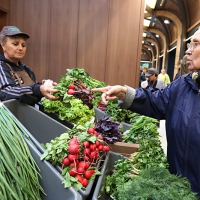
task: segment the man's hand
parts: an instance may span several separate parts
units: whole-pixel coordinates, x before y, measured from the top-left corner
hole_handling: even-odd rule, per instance
[[[102,101],[106,104],[107,104],[107,100],[113,100],[117,98],[122,99],[120,100],[124,100],[126,95],[127,89],[126,87],[118,85],[114,86],[109,86],[102,88],[95,88],[90,90],[93,92],[100,92],[104,93],[102,95]]]

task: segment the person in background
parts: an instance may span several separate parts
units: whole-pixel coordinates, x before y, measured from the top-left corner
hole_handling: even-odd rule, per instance
[[[188,68],[187,59],[187,55],[185,55],[182,60],[181,65],[180,72],[181,76],[185,74],[191,73],[190,72],[190,70]]]
[[[146,76],[148,84],[147,88],[150,88],[154,90],[155,91],[161,89],[163,89],[165,86],[163,80],[158,77],[158,71],[154,68],[149,68],[148,71],[145,76]]]
[[[176,65],[177,65],[178,71],[174,78],[174,80],[178,79],[181,75],[181,67],[182,59],[178,61]]]
[[[140,81],[139,86],[142,86],[142,84],[145,80],[146,83],[146,76],[145,76],[147,72],[148,68],[147,67],[143,67],[140,73]]]
[[[54,81],[53,84],[46,84],[38,83],[35,76],[34,72],[29,69],[26,65],[21,62],[25,55],[27,46],[27,40],[29,39],[29,35],[25,33],[20,31],[17,27],[13,26],[4,26],[0,33],[0,43],[3,49],[4,53],[0,55],[0,100],[5,101],[11,99],[16,99],[26,104],[33,105],[41,100],[42,97],[45,97],[51,100],[56,100],[59,98],[54,96],[50,93],[54,92],[58,92],[58,90],[52,88],[57,84]],[[43,79],[43,83],[45,82]]]
[[[118,85],[92,89],[92,92],[103,92],[102,99],[105,103],[109,100],[120,99],[119,104],[120,108],[127,109],[137,113],[155,118],[161,120],[166,119],[167,152],[167,155],[170,173],[185,177],[190,181],[192,190],[200,195],[200,175],[199,171],[200,167],[200,158],[199,154],[200,150],[200,100],[199,92],[200,88],[200,29],[198,29],[191,38],[191,42],[188,44],[186,52],[187,58],[187,64],[191,73],[182,76],[169,84],[162,90],[158,90],[154,92],[140,88],[135,89],[128,86],[122,86]]]
[[[157,76],[162,79],[166,87],[169,83],[170,85],[170,79],[168,74],[167,74],[165,69],[162,69],[160,74]]]
[[[187,65],[187,55],[186,55],[182,58],[184,59],[180,59],[177,64],[178,68],[178,71],[174,79],[175,80],[181,76],[185,74],[188,74],[190,72]]]

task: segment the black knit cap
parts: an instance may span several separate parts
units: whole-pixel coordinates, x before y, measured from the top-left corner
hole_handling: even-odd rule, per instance
[[[27,36],[25,37],[30,38],[28,34],[25,33],[20,31],[21,30],[14,26],[4,26],[0,33],[1,34],[7,36],[22,35]]]

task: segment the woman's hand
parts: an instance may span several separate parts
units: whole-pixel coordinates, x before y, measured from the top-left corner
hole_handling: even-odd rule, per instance
[[[106,104],[107,104],[107,100],[113,100],[117,98],[122,99],[120,100],[124,100],[126,95],[127,89],[125,86],[115,85],[117,86],[109,86],[102,88],[95,88],[90,90],[93,92],[100,92],[104,93],[102,95],[102,101]]]
[[[46,85],[44,84],[40,86],[40,91],[44,97],[50,100],[55,101],[53,100],[58,100],[59,98],[60,97],[56,97],[51,94],[57,92],[60,90],[54,89],[54,87],[56,84],[54,81],[52,85]]]

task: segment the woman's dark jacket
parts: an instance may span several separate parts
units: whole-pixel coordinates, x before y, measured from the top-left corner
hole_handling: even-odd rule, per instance
[[[37,83],[36,84],[36,79],[34,73],[26,66],[23,63],[19,62],[19,66],[16,65],[5,58],[4,55],[0,54],[0,101],[4,101],[12,99],[17,99],[22,102],[30,105],[34,105],[35,103],[39,102],[42,97],[43,97],[40,91],[40,88],[41,84]],[[28,73],[30,77],[35,83],[30,85],[24,86],[19,86],[16,80],[13,79],[10,72],[10,69],[6,63],[9,63],[13,70],[14,71],[20,70],[24,70]]]
[[[153,92],[142,88],[134,89],[127,86],[128,90],[124,101],[121,106],[121,108],[126,108],[132,111],[155,118],[162,120],[162,119],[166,119],[166,133],[168,146],[167,147],[167,154],[170,172],[174,174],[178,174],[188,178],[191,184],[193,191],[198,193],[200,196],[200,91],[196,84],[192,81],[191,72],[190,74],[184,75],[179,78],[175,80],[164,89]]]

